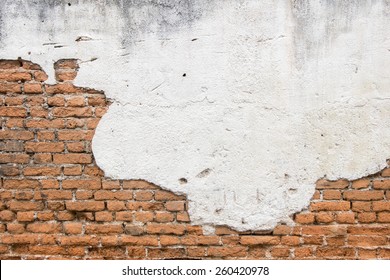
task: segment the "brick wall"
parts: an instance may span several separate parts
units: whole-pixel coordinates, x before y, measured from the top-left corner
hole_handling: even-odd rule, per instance
[[[96,165],[91,150],[91,140],[99,120],[105,113],[109,105],[103,92],[88,88],[75,87],[72,83],[77,74],[78,66],[76,60],[61,60],[55,63],[57,84],[53,85],[44,84],[47,76],[37,64],[21,60],[1,60],[0,65],[0,121],[2,128],[0,132],[0,259],[181,259],[379,259],[390,259],[390,167],[372,176],[351,182],[344,180],[333,182],[323,180],[317,181],[317,189],[308,210],[294,215],[296,226],[279,225],[271,232],[248,232],[240,233],[224,227],[217,227],[215,235],[203,236],[201,226],[192,226],[188,217],[186,197],[179,196],[143,181],[113,181],[108,179]]]

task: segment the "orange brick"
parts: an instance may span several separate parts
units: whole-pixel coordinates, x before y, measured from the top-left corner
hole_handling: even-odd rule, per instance
[[[379,246],[386,245],[387,243],[387,238],[384,236],[373,236],[375,235],[367,236],[356,236],[350,235],[352,236],[349,236],[347,241],[349,245],[353,246],[366,247]]]
[[[52,154],[42,153],[38,154],[34,154],[33,159],[35,164],[39,164],[52,163]]]
[[[350,224],[355,222],[355,214],[352,212],[340,212],[336,214],[336,222],[342,224]]]
[[[314,223],[315,219],[315,215],[312,213],[300,213],[295,215],[295,220],[297,223],[304,224],[309,224]]]
[[[64,167],[64,168],[63,172],[65,176],[77,176],[82,174],[82,169],[80,165],[75,165],[77,166],[72,166]]]
[[[174,219],[174,214],[173,214],[169,212],[157,212],[155,215],[155,221],[158,222],[163,223],[172,222]]]
[[[9,210],[20,211],[40,210],[43,210],[44,206],[42,202],[21,201],[20,201],[11,201],[9,204]]]
[[[1,154],[0,155],[0,164],[17,163],[28,163],[30,158],[29,155],[23,154],[9,154],[3,153]]]
[[[327,202],[315,202],[311,203],[310,207],[311,211],[346,211],[350,209],[350,202],[345,201],[341,201],[335,202],[325,201]]]
[[[62,221],[70,221],[75,219],[76,215],[74,212],[62,211],[57,213],[57,220]],[[65,206],[62,207],[62,203],[61,201],[61,206],[59,210],[64,210],[65,208]]]
[[[91,108],[85,107],[81,108],[71,107],[59,108],[57,107],[52,109],[52,113],[54,117],[64,118],[69,117],[91,117],[93,113]]]
[[[97,237],[93,236],[63,236],[61,237],[60,238],[60,244],[64,246],[84,245],[85,246],[97,246],[99,243],[99,241]]]
[[[93,137],[94,131],[90,130],[63,130],[58,132],[58,139],[61,141],[91,141]]]
[[[96,212],[95,215],[95,220],[98,221],[103,221],[108,222],[113,221],[113,217],[112,212],[102,211],[104,212]]]
[[[326,225],[322,226],[308,226],[302,227],[302,234],[305,235],[330,235],[328,236],[335,235],[341,235],[346,234],[347,229],[346,228],[345,226],[337,225],[338,226],[329,225],[330,226]]]
[[[71,143],[66,143],[67,151],[71,153],[80,153],[84,151],[85,150],[85,146],[84,142],[73,142]]]
[[[377,257],[377,251],[374,249],[360,249],[359,247],[358,254],[358,259],[368,260],[369,259],[376,259]]]
[[[64,150],[64,144],[62,143],[39,142],[26,142],[25,147],[27,152],[51,152],[56,153],[65,151]]]
[[[82,232],[82,223],[79,223],[74,222],[70,223],[64,223],[63,228],[64,226],[64,232],[67,234],[81,234]]]
[[[316,219],[317,223],[329,223],[333,222],[335,218],[334,217],[334,213],[330,212],[320,212],[316,214]]]
[[[379,213],[378,214],[378,218],[377,218],[379,223],[390,223],[390,212],[381,212]]]
[[[35,234],[13,234],[11,235],[3,235],[1,239],[1,242],[4,244],[37,244],[39,241],[39,236]]]
[[[291,234],[291,227],[284,225],[279,225],[275,227],[273,233],[275,235],[287,235]]]
[[[181,242],[179,237],[173,236],[160,236],[160,242],[161,246],[168,246],[179,245]]]
[[[47,102],[49,106],[54,106],[61,107],[65,106],[65,97],[62,95],[55,95],[51,97],[48,97]]]
[[[390,233],[390,226],[386,225],[380,226],[376,225],[370,226],[371,225],[366,225],[362,226],[359,225],[355,226],[349,226],[348,228],[348,232],[349,234],[360,235],[389,235]]]
[[[56,138],[55,137],[54,131],[38,131],[37,133],[37,137],[39,141],[52,141]]]
[[[54,220],[55,218],[54,212],[48,211],[44,211],[46,212],[38,212],[37,215],[37,219],[41,221],[47,221]]]
[[[135,215],[135,219],[136,221],[145,223],[148,222],[153,221],[154,214],[152,213],[154,212],[136,212]]]
[[[0,81],[13,82],[23,81],[21,82],[29,81],[32,79],[31,74],[27,72],[17,72],[5,71],[7,72],[0,71]]]
[[[104,95],[96,95],[92,96],[89,96],[88,99],[88,105],[91,106],[103,106],[107,105],[107,103],[106,99]]]
[[[66,201],[66,209],[69,211],[100,211],[104,209],[105,207],[104,202],[96,201]]]
[[[26,230],[35,233],[57,233],[61,232],[61,224],[59,223],[31,223],[33,224],[28,224]]]
[[[243,245],[276,245],[280,243],[280,237],[274,236],[241,236],[240,243]]]
[[[341,199],[341,192],[338,190],[324,190],[323,193],[323,198],[326,200],[337,200]]]
[[[145,181],[141,180],[129,180],[127,181],[123,181],[123,188],[126,189],[156,189],[158,188],[154,185]]]
[[[34,106],[36,107],[30,107],[30,110],[29,115],[32,117],[47,118],[49,113],[50,112],[46,109],[39,106]]]
[[[23,212],[19,211],[21,212],[17,212],[17,220],[21,222],[29,222],[34,220],[35,219],[34,216],[34,212],[31,211],[27,212]]]
[[[60,167],[50,167],[44,166],[46,167],[26,167],[24,170],[24,175],[27,176],[58,176],[61,174],[61,170]]]
[[[53,157],[54,160],[53,160],[55,164],[84,164],[91,163],[92,161],[92,156],[89,154],[71,154],[67,153],[69,154],[54,154]]]
[[[349,186],[349,182],[348,180],[344,180],[330,181],[322,179],[322,180],[317,181],[316,186],[317,189],[344,189],[348,187]]]
[[[142,226],[140,226],[128,224],[125,227],[125,233],[128,234],[135,236],[142,235],[144,232],[144,227]]]
[[[24,86],[24,92],[28,94],[38,94],[43,93],[43,89],[41,84],[39,83],[25,83]]]
[[[373,188],[375,189],[379,189],[383,190],[390,189],[390,180],[377,180],[373,181]]]
[[[129,222],[133,220],[133,213],[128,211],[119,211],[121,212],[116,212],[115,217],[117,221],[127,221]],[[139,218],[137,221],[143,220]],[[148,213],[147,211],[146,213]]]
[[[40,192],[40,196],[45,199],[54,200],[68,200],[72,199],[72,195],[73,196],[71,191],[59,190],[44,190]]]
[[[290,249],[288,248],[275,247],[271,249],[271,253],[272,257],[279,258],[288,258],[290,254]]]
[[[374,212],[365,212],[361,213],[358,213],[358,221],[361,223],[371,223],[376,221],[376,213]]]
[[[90,179],[91,180],[87,179],[83,180],[64,180],[62,183],[62,188],[65,189],[82,189],[93,190],[100,189],[101,187],[101,182],[100,180]]]
[[[74,107],[81,107],[85,106],[85,100],[83,96],[76,96],[68,98],[67,102],[67,106]]]
[[[32,200],[34,196],[34,195],[33,191],[18,191],[14,193],[14,198],[17,200]]]
[[[190,222],[190,218],[187,212],[177,212],[177,216],[176,218],[178,222]]]
[[[186,228],[184,225],[178,224],[147,224],[146,229],[147,233],[152,234],[166,234],[183,235],[185,232]]]
[[[372,205],[374,211],[390,211],[390,201],[374,201]]]
[[[185,196],[181,195],[175,195],[174,193],[166,191],[158,190],[156,191],[155,192],[155,200],[162,201],[169,201],[184,200],[186,199]]]
[[[219,245],[220,243],[220,238],[217,236],[198,236],[197,244],[198,243],[200,245]]]
[[[185,252],[184,248],[167,248],[159,249],[153,248],[149,248],[147,249],[148,253],[147,252],[148,256],[151,259],[183,259],[185,256]]]
[[[24,101],[24,96],[6,96],[4,102],[6,105],[10,106],[14,106],[23,105]]]
[[[372,211],[371,210],[372,206],[372,203],[370,202],[352,202],[352,210],[358,212]]]
[[[43,71],[35,71],[33,75],[34,76],[34,80],[39,82],[43,82],[47,80],[48,78],[47,74]]]
[[[185,209],[185,203],[181,201],[169,201],[165,203],[165,206],[168,211],[178,212],[179,211],[184,211]]]
[[[351,248],[337,247],[332,247],[329,246],[325,247],[321,247],[317,248],[316,252],[318,258],[329,259],[354,259],[355,257],[355,249]]]
[[[352,184],[352,188],[357,189],[361,189],[368,188],[370,183],[370,180],[368,179],[358,179],[360,180],[353,181]]]
[[[158,246],[158,240],[156,236],[133,236],[123,235],[121,240],[123,244],[127,245],[146,246]]]
[[[121,224],[90,224],[85,226],[85,230],[86,234],[118,234],[123,233],[123,228]]]
[[[369,201],[374,200],[380,200],[384,198],[384,192],[382,191],[345,191],[343,194],[344,199],[349,200],[360,200],[365,201],[365,200]]]
[[[248,252],[248,248],[247,247],[237,246],[233,246],[231,247],[209,247],[207,250],[207,254],[208,256],[219,257],[235,257],[237,258],[246,256]]]
[[[92,198],[93,196],[93,192],[91,191],[77,191],[76,194],[76,199],[79,200],[87,200]]]
[[[107,204],[107,209],[111,211],[117,211],[126,210],[126,207],[124,202],[122,201],[108,201]]]
[[[7,232],[11,234],[21,234],[25,232],[25,226],[22,224],[7,224]]]
[[[0,211],[0,221],[13,221],[15,219],[15,215],[14,212],[7,210],[2,210],[4,211]]]
[[[21,93],[21,86],[17,83],[5,83],[0,81],[0,93]]]
[[[154,194],[152,191],[145,191],[141,190],[143,191],[138,191],[134,193],[135,197],[135,200],[142,201],[148,201],[153,200]]]
[[[59,189],[59,182],[56,180],[42,180],[38,181],[40,182],[42,189]]]
[[[104,180],[103,179],[102,184],[103,189],[109,189],[111,190],[116,189],[120,189],[120,182],[117,180],[112,180],[114,181],[108,180]]]
[[[304,244],[317,245],[321,245],[325,242],[323,240],[323,236],[315,235],[313,236],[308,236],[302,237],[302,240]]]
[[[295,258],[300,259],[312,258],[313,254],[313,249],[310,247],[302,247],[300,248],[295,248],[294,251]]]
[[[51,120],[40,118],[42,119],[34,118],[36,119],[26,120],[26,124],[25,124],[27,128],[47,129],[53,128],[52,129],[58,128],[56,129],[63,128],[64,126],[64,120],[60,119],[55,119]]]

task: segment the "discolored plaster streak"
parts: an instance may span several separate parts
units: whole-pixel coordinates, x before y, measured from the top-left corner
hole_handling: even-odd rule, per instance
[[[0,1],[1,37],[0,58],[21,57],[43,65],[53,82],[52,62],[64,58],[78,58],[82,63],[76,81],[77,85],[102,89],[113,102],[97,128],[93,143],[94,157],[107,176],[116,179],[144,179],[174,192],[187,195],[192,223],[205,225],[205,232],[212,234],[214,225],[227,225],[238,230],[270,230],[278,223],[291,223],[290,215],[308,206],[317,179],[324,177],[331,179],[346,178],[352,180],[377,172],[385,166],[390,149],[389,124],[385,121],[390,113],[388,96],[390,87],[389,52],[389,1],[306,1],[236,0],[216,1],[196,0],[86,1],[19,1]]]

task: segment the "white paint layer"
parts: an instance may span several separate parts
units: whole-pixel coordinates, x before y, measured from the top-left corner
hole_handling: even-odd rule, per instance
[[[43,65],[48,73],[52,73],[52,62],[61,58],[79,58],[82,62],[76,84],[104,90],[113,103],[99,125],[92,143],[96,160],[107,176],[117,179],[144,179],[171,191],[188,195],[190,219],[194,224],[211,225],[227,225],[238,230],[267,230],[282,222],[291,223],[290,215],[308,206],[317,179],[324,177],[332,180],[340,178],[355,179],[377,172],[384,167],[390,151],[389,123],[387,119],[390,115],[390,14],[388,0],[376,1],[263,1],[247,0],[209,1],[201,0],[183,1],[176,5],[174,0],[143,0],[134,5],[134,1],[101,2],[73,1],[71,7],[54,0],[50,9],[41,3],[32,7],[25,1],[5,1],[1,6],[1,57],[13,59],[20,56]],[[81,36],[90,37],[88,41],[76,41]],[[32,10],[25,17],[24,6]]]

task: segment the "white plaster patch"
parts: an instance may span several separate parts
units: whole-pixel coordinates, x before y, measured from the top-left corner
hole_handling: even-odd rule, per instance
[[[238,230],[268,230],[280,222],[291,223],[290,215],[308,206],[318,178],[336,179],[340,178],[355,179],[377,172],[384,167],[390,151],[389,123],[390,53],[389,4],[386,0],[367,3],[328,1],[212,1],[189,1],[194,11],[183,21],[177,18],[179,8],[165,4],[164,14],[156,3],[164,1],[143,0],[149,5],[134,6],[128,1],[122,1],[122,6],[94,4],[87,0],[70,7],[54,5],[43,21],[36,9],[26,19],[12,1],[3,4],[0,57],[13,59],[20,56],[43,65],[50,74],[53,61],[62,58],[79,58],[82,62],[76,84],[104,90],[113,103],[99,124],[93,142],[93,149],[96,160],[107,176],[117,179],[144,179],[174,192],[188,195],[191,223],[206,225],[227,225]],[[145,28],[143,21],[154,17],[163,19]],[[129,34],[123,30],[130,23],[129,29],[137,31]],[[81,35],[92,39],[76,41]],[[50,42],[64,47],[53,48]],[[168,31],[160,31],[165,23]],[[125,34],[134,37],[123,40]],[[97,21],[95,12],[102,14]]]

